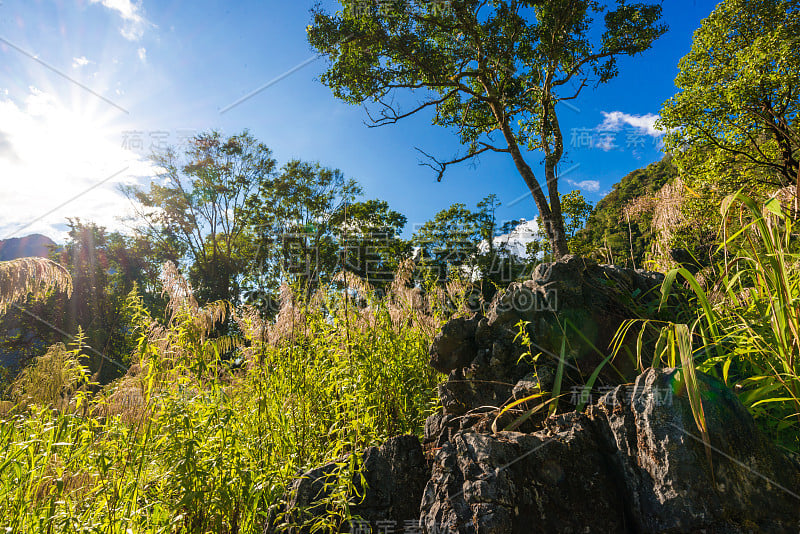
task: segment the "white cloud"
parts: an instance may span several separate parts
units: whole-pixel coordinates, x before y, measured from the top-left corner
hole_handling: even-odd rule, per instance
[[[518,225],[509,233],[496,236],[493,242],[494,246],[498,249],[504,249],[520,258],[528,258],[527,248],[527,244],[538,240],[538,226],[535,220],[528,220],[522,219]],[[485,239],[478,246],[480,252],[485,253],[489,251],[488,243]]]
[[[118,218],[129,214],[130,204],[118,189],[119,184],[144,183],[145,178],[154,175],[153,166],[143,156],[122,147],[118,134],[88,109],[72,109],[53,96],[31,87],[29,93],[19,101],[0,96],[0,177],[0,196],[3,200],[3,208],[0,212],[0,238],[42,233],[57,241],[65,239],[64,223],[67,217],[76,217],[105,226],[111,230],[124,230],[125,226]]]
[[[600,189],[600,183],[596,180],[583,180],[579,182],[575,182],[574,180],[567,180],[567,184],[574,186],[583,191],[587,191],[590,193],[597,193]]]
[[[659,119],[659,115],[655,114],[637,115],[628,114],[620,111],[613,111],[611,112],[601,112],[605,118],[602,123],[595,128],[599,131],[614,132],[620,131],[624,125],[630,126],[652,137],[660,137],[665,133],[655,127],[655,122]]]
[[[146,28],[153,25],[143,17],[141,13],[141,1],[134,2],[130,0],[90,0],[90,3],[100,3],[107,8],[116,12],[123,20],[124,24],[120,31],[123,37],[132,41],[138,41],[143,35]]]
[[[607,152],[619,147],[615,142],[615,136],[610,132],[605,132],[598,135],[593,146]]]
[[[86,56],[82,56],[80,57],[74,57],[73,60],[72,67],[77,69],[87,65],[92,62],[85,57]]]
[[[147,52],[145,48],[141,47],[137,49],[137,54],[141,62],[146,63],[147,56]]]
[[[571,185],[577,187],[581,190],[594,193],[599,191],[600,187],[599,181],[595,180],[586,180],[578,182],[571,180],[566,181]]]

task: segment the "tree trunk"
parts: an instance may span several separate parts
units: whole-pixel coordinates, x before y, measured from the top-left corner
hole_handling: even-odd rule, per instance
[[[500,125],[513,160],[520,174],[531,192],[539,212],[545,232],[553,250],[553,259],[557,260],[569,253],[566,238],[555,176],[548,181],[548,189],[551,199],[550,204],[531,168],[524,159],[514,136],[507,124],[500,123]]]
[[[545,227],[545,231],[553,251],[553,259],[557,260],[570,253],[566,239],[566,235],[563,223],[563,219],[559,209],[558,216],[553,213],[548,214],[547,219],[542,215],[542,220]]]

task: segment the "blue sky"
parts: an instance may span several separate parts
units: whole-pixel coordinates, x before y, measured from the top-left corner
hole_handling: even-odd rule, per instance
[[[146,158],[152,145],[179,144],[190,135],[214,128],[231,135],[246,128],[273,150],[280,164],[296,157],[339,169],[365,186],[365,198],[382,198],[408,217],[407,233],[456,201],[472,206],[493,192],[504,204],[498,213],[500,221],[536,217],[535,206],[509,158],[502,154],[483,156],[476,165],[466,164],[451,168],[439,184],[430,168],[420,166],[416,146],[445,159],[461,149],[453,132],[430,125],[430,116],[417,116],[385,128],[367,129],[364,109],[339,102],[317,79],[325,67],[324,59],[316,60],[305,38],[312,2],[257,1],[241,2],[126,0],[3,0],[0,4],[0,239],[38,232],[62,240],[66,217],[80,217],[118,230],[126,227],[119,219],[130,207],[116,189],[120,183],[146,184],[154,172]],[[659,133],[650,127],[664,101],[673,94],[678,61],[689,51],[692,34],[717,3],[705,0],[670,0],[663,3],[664,20],[671,28],[645,55],[619,59],[620,76],[604,86],[586,88],[575,104],[578,109],[558,109],[568,148],[561,166],[561,192],[579,189],[595,204],[624,174],[661,158]],[[306,61],[306,65],[231,109],[230,105]],[[541,156],[530,153],[529,162],[537,165]],[[338,3],[322,2],[327,9],[335,10]]]

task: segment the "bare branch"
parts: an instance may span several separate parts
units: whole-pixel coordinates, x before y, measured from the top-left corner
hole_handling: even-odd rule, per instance
[[[364,122],[368,127],[373,128],[395,123],[404,118],[406,118],[430,106],[437,106],[458,93],[457,88],[447,93],[446,95],[439,99],[427,101],[409,112],[404,113],[400,113],[390,104],[378,99],[377,101],[383,108],[380,113],[380,117],[374,117],[366,110],[367,115],[372,124]]]
[[[442,178],[448,166],[463,162],[487,151],[492,150],[500,152],[507,152],[509,149],[500,149],[484,143],[479,143],[483,145],[483,148],[473,151],[462,157],[457,157],[449,161],[441,161],[439,160],[417,147],[414,148],[433,162],[433,163],[420,162],[420,166],[428,166],[437,172],[437,181],[441,181]]]

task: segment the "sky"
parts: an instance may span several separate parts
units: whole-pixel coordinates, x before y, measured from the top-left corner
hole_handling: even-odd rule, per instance
[[[42,0],[0,0],[0,239],[42,233],[59,242],[65,240],[68,217],[91,221],[113,230],[130,231],[132,206],[120,191],[120,185],[148,185],[157,174],[147,155],[167,145],[181,147],[191,136],[214,128],[229,136],[247,129],[272,150],[280,165],[295,157],[337,169],[362,183],[366,198],[381,198],[408,218],[405,236],[451,204],[461,202],[471,208],[492,192],[502,201],[497,220],[534,219],[538,210],[507,154],[490,154],[449,169],[440,183],[431,169],[420,165],[419,148],[444,160],[463,151],[454,132],[431,125],[431,115],[420,115],[383,128],[367,128],[365,108],[339,102],[318,79],[327,66],[306,41],[312,1]],[[707,0],[664,0],[664,21],[671,29],[643,55],[619,58],[620,76],[603,86],[585,88],[572,107],[558,106],[567,152],[559,168],[561,193],[580,189],[587,200],[596,204],[626,173],[661,159],[661,133],[653,126],[663,102],[674,94],[678,60],[688,52],[693,32],[717,4]],[[527,155],[538,177],[542,177],[541,154]],[[328,12],[338,10],[338,2],[322,1]]]

